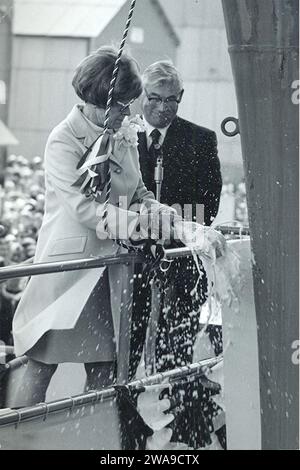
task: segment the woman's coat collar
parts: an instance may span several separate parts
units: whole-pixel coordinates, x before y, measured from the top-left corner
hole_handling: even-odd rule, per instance
[[[81,111],[83,105],[77,104],[73,108],[67,117],[66,120],[72,132],[77,139],[81,141],[86,148],[90,147],[93,143],[99,134],[103,133],[103,128],[96,125],[86,118]],[[116,144],[114,147],[114,152],[109,159],[120,166],[125,154],[125,151],[119,151]]]

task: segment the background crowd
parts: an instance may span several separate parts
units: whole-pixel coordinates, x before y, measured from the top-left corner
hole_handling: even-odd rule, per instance
[[[38,232],[42,221],[44,208],[44,175],[42,159],[38,157],[33,158],[30,162],[22,156],[11,155],[8,159],[0,188],[0,263],[1,267],[27,262],[34,256]],[[11,324],[12,316],[27,279],[20,278],[0,283],[0,341],[11,344]]]

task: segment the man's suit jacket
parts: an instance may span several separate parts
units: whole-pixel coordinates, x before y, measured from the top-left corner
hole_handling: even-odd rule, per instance
[[[204,204],[204,223],[209,226],[218,212],[222,180],[218,155],[216,134],[212,131],[194,124],[176,116],[168,130],[162,146],[164,173],[161,195],[161,202],[168,205],[179,204],[184,208],[184,204]],[[146,133],[139,133],[139,151],[142,176],[147,189],[155,193],[154,171],[155,163],[148,153]]]

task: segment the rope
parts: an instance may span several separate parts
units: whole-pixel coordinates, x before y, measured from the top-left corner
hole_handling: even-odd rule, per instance
[[[136,4],[136,0],[132,0],[128,16],[118,54],[113,72],[109,90],[107,103],[106,108],[104,124],[104,134],[107,133],[108,129],[109,118],[112,102],[115,85],[119,69],[120,62],[121,58],[125,45],[127,37],[134,10]],[[103,210],[102,219],[105,231],[107,231],[108,225],[107,219],[108,213],[108,205],[110,197],[111,189],[111,172],[108,164],[107,178],[106,187],[106,197]]]

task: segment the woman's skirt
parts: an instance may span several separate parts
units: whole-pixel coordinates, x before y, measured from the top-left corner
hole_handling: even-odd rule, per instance
[[[51,330],[45,333],[31,349],[27,351],[26,355],[30,358],[46,364],[56,364],[68,362],[73,363],[83,363],[116,361],[116,349],[110,299],[110,292],[108,275],[108,271],[106,268],[87,301],[79,318],[74,328],[65,330]],[[61,315],[65,314],[62,310]]]

